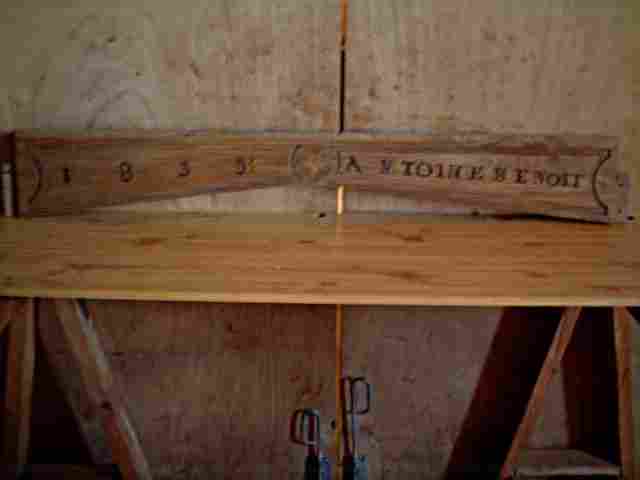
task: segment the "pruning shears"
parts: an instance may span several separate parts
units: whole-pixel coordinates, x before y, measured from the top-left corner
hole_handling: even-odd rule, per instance
[[[321,440],[320,429],[321,423],[318,411],[311,409],[298,409],[292,415],[290,427],[290,438],[292,442],[307,447],[307,452],[305,463],[304,480],[331,480],[331,470],[330,463],[327,457],[323,455],[320,444]]]
[[[342,381],[341,398],[343,406],[342,410],[343,420],[343,434],[344,452],[342,460],[342,480],[366,480],[368,477],[368,467],[366,457],[359,454],[357,440],[358,434],[357,417],[367,414],[370,410],[371,404],[371,386],[364,377],[344,377]]]

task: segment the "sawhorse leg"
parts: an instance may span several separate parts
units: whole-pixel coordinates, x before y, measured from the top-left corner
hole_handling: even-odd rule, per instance
[[[634,441],[632,403],[631,364],[631,330],[632,316],[626,307],[616,307],[613,312],[618,408],[618,420],[617,424],[619,444],[619,474],[625,480],[634,480]],[[519,458],[532,432],[539,415],[547,387],[560,367],[563,356],[570,341],[581,312],[581,308],[567,308],[564,312],[530,398],[524,415],[516,433],[502,468],[500,478],[504,479],[512,477],[518,470]]]
[[[151,475],[147,461],[124,406],[123,396],[118,388],[90,318],[80,302],[73,300],[55,300],[58,318],[90,402],[100,415],[109,447],[125,480],[151,480]],[[8,467],[10,475],[15,477],[21,474],[26,464],[29,451],[29,440],[35,354],[35,308],[33,299],[23,300],[10,300],[2,303],[3,313],[0,327],[9,328],[8,372],[5,399],[3,464]],[[43,342],[47,343],[47,338],[43,337]]]
[[[35,357],[35,315],[33,299],[11,299],[3,302],[4,318],[0,322],[8,331],[8,348],[6,385],[4,398],[5,402],[2,461],[8,478],[20,476],[27,462],[31,417],[31,406]]]
[[[614,328],[616,356],[616,365],[618,396],[618,420],[621,466],[623,478],[627,480],[635,479],[634,464],[634,428],[632,404],[631,343],[631,327],[633,319],[628,309],[623,307],[614,308]]]

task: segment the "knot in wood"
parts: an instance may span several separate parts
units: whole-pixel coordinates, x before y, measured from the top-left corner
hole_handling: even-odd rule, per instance
[[[297,183],[305,185],[320,185],[325,184],[328,180],[336,175],[339,153],[335,148],[327,147],[309,146],[297,145],[292,150],[290,160],[290,166],[292,175]]]

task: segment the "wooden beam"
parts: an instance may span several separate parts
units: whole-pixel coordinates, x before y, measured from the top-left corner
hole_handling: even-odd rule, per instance
[[[9,475],[16,476],[21,474],[26,463],[29,451],[29,445],[34,368],[35,362],[35,314],[34,299],[13,299],[8,302],[9,316],[13,319],[9,328],[8,358],[5,397],[3,448],[2,464],[8,469]]]
[[[618,396],[618,421],[621,463],[623,478],[627,480],[635,479],[634,464],[634,427],[632,407],[633,406],[632,389],[631,350],[631,326],[633,319],[632,314],[625,308],[619,307],[614,309],[614,323]]]
[[[518,214],[538,214],[610,222],[627,221],[629,181],[620,169],[616,139],[597,136],[468,135],[426,136],[252,134],[246,135],[215,131],[135,131],[81,132],[20,132],[17,137],[16,154],[18,214],[28,216],[77,212],[88,208],[143,200],[294,184],[322,187],[347,186],[351,189],[392,193],[419,198],[441,205],[472,208],[483,213]]]
[[[533,390],[522,420],[515,435],[501,471],[501,478],[511,477],[517,464],[520,453],[530,436],[538,418],[546,390],[551,380],[560,367],[563,355],[571,339],[577,321],[582,309],[578,307],[568,307],[564,312],[549,350],[544,362]]]
[[[50,219],[0,219],[0,295],[34,297],[312,304],[423,305],[487,306],[492,305],[554,306],[577,305],[606,306],[640,304],[640,225],[601,225],[532,221],[483,221],[405,216],[354,214],[317,216],[309,215],[103,214],[79,218],[69,217]]]
[[[80,373],[95,407],[100,410],[115,463],[119,466],[124,479],[128,480],[139,479],[151,479],[149,467],[143,451],[124,406],[123,396],[116,385],[110,367],[90,318],[79,302],[72,300],[59,300],[55,302],[58,315],[67,340],[73,352]]]

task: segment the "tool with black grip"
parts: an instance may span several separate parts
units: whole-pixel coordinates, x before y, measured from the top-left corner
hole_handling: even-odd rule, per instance
[[[368,464],[365,456],[359,455],[357,439],[358,435],[357,417],[366,414],[370,411],[371,401],[371,386],[364,377],[344,377],[342,383],[342,401],[344,452],[342,463],[342,480],[364,480],[368,478]]]
[[[323,455],[321,448],[320,421],[320,415],[316,410],[310,409],[298,409],[293,414],[290,427],[290,437],[292,442],[307,447],[307,453],[305,464],[304,480],[331,480],[331,469],[329,459]]]

